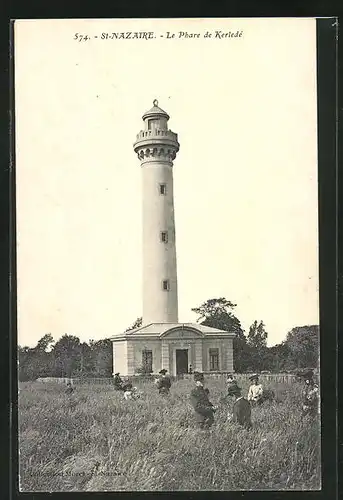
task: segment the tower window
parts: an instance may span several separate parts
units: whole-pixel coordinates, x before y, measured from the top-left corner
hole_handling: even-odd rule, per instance
[[[162,231],[161,234],[161,241],[164,243],[168,243],[168,232],[166,231]]]
[[[170,289],[170,285],[169,280],[163,280],[162,283],[162,289],[165,291],[169,291]]]
[[[166,195],[167,188],[166,184],[160,184],[159,186],[160,194],[162,195]]]
[[[153,119],[148,119],[148,124],[147,122],[148,128],[148,130],[152,130],[153,126],[157,127],[156,126],[156,125],[158,121],[159,120]]]

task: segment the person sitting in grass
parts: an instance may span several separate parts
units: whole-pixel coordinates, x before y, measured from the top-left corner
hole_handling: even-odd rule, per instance
[[[166,369],[161,369],[159,373],[160,375],[156,381],[156,385],[160,395],[168,395],[171,387],[171,381],[170,376],[166,375],[167,371]]]
[[[241,388],[236,385],[235,389],[232,389],[232,395],[235,401],[233,406],[232,413],[228,413],[228,421],[237,423],[249,430],[252,426],[251,419],[251,406],[248,400],[244,398],[241,394]]]
[[[120,376],[120,375],[119,371],[118,373],[115,373],[114,380],[114,386],[115,390],[123,390],[123,381]]]
[[[203,373],[198,372],[194,372],[194,376],[195,388],[191,391],[190,398],[190,402],[195,412],[195,416],[197,424],[202,429],[207,429],[211,427],[214,422],[214,414],[217,408],[209,401],[209,390],[204,388],[204,377]]]
[[[69,383],[68,381],[67,386],[65,393],[68,395],[72,394],[74,392],[74,388],[72,386],[70,382]]]
[[[140,397],[140,393],[138,392],[137,387],[133,387],[131,382],[130,384],[130,382],[125,385],[124,394],[124,399],[127,400],[135,400],[139,398]]]
[[[232,374],[228,374],[227,377],[227,396],[229,397],[234,396],[237,386],[237,382],[233,375]]]
[[[263,388],[262,384],[259,384],[259,376],[255,374],[249,377],[249,379],[252,383],[249,388],[248,395],[248,401],[249,401],[255,404],[261,404],[263,401]]]

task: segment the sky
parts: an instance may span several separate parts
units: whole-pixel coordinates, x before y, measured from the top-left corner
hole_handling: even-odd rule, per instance
[[[155,99],[170,116],[169,128],[178,134],[180,149],[174,162],[174,194],[178,280],[179,322],[195,322],[196,316],[190,310],[210,298],[224,297],[237,305],[234,311],[246,332],[254,320],[265,322],[269,346],[283,341],[291,327],[319,323],[318,280],[316,51],[315,19],[280,19],[58,20],[24,20],[15,22],[15,68],[18,344],[33,347],[44,334],[51,333],[56,341],[65,333],[76,335],[83,341],[103,339],[123,331],[142,314],[141,167],[132,145],[143,126],[142,116]],[[153,31],[154,39],[101,39],[101,33]],[[240,37],[215,38],[215,31],[241,33]],[[201,34],[199,38],[179,36],[179,32]],[[91,37],[81,43],[75,33]],[[207,30],[213,37],[203,38]],[[176,35],[167,39],[167,31]]]

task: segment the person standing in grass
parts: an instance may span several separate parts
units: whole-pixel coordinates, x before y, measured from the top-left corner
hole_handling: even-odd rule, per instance
[[[217,408],[209,401],[209,391],[204,388],[204,377],[203,373],[198,372],[194,372],[194,376],[195,388],[191,392],[190,397],[190,401],[195,413],[196,422],[201,429],[207,429],[211,427],[214,422],[214,414]]]
[[[119,371],[118,373],[115,373],[114,380],[114,388],[117,390],[123,390],[123,381],[120,376],[120,375]]]
[[[249,429],[252,427],[251,418],[251,406],[248,400],[244,398],[241,394],[241,388],[236,385],[236,387],[232,389],[231,393],[235,400],[232,411],[228,416],[228,421],[235,422],[247,429]]]
[[[263,401],[263,389],[262,384],[259,383],[259,376],[255,374],[249,377],[249,379],[252,382],[249,388],[248,395],[248,401],[252,402],[254,404],[261,404]]]
[[[160,394],[163,395],[168,395],[171,387],[171,381],[170,376],[166,375],[167,371],[166,369],[161,369],[159,373],[160,377],[156,380],[156,385]]]
[[[68,395],[72,394],[74,392],[74,388],[72,387],[70,381],[69,383],[68,381],[67,386],[65,393]]]
[[[302,415],[304,416],[308,415],[313,417],[318,414],[319,410],[319,387],[315,382],[313,377],[314,377],[312,370],[309,370],[301,375],[305,381],[305,388],[303,392],[303,398]]]

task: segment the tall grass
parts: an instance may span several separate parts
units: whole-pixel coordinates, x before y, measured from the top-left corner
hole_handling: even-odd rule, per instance
[[[122,393],[114,391],[111,386],[79,386],[71,396],[65,395],[63,386],[55,384],[24,383],[20,386],[19,405],[20,491],[63,491],[226,490],[291,490],[320,489],[320,431],[319,420],[308,418],[302,420],[300,415],[301,399],[300,387],[296,384],[273,386],[278,401],[252,410],[253,430],[247,431],[234,424],[225,422],[229,407],[219,401],[225,393],[224,381],[208,380],[212,403],[219,405],[214,424],[210,431],[197,430],[188,398],[193,383],[188,380],[181,380],[173,384],[169,398],[160,397],[152,383],[143,383],[141,389],[145,392],[138,401],[124,401]],[[242,385],[246,395],[248,386]]]

